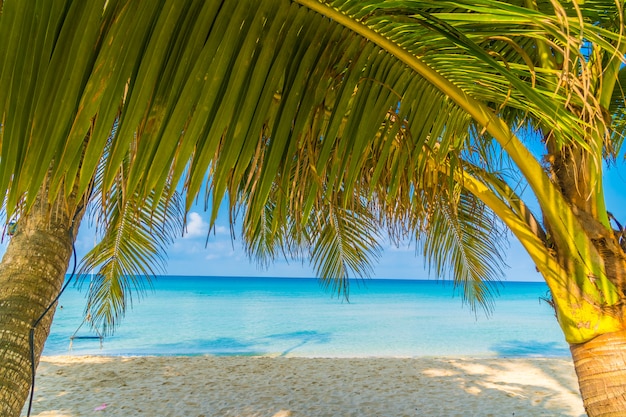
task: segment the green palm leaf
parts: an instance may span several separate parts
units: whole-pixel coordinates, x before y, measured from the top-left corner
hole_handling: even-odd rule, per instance
[[[304,227],[295,222],[293,216],[278,219],[274,216],[280,215],[274,202],[268,205],[261,215],[261,222],[255,221],[253,211],[247,209],[244,224],[244,240],[248,254],[259,261],[261,266],[266,267],[279,256],[295,261],[304,262],[308,259],[317,274],[322,280],[322,285],[338,295],[349,298],[349,278],[355,276],[364,277],[372,275],[373,266],[381,254],[382,226],[373,209],[363,198],[358,198],[350,203],[350,208],[344,208],[338,204],[328,202],[313,209],[307,216],[308,220]]]
[[[493,284],[501,278],[504,264],[502,248],[506,245],[506,234],[503,227],[494,214],[469,193],[460,193],[460,195],[447,201],[442,199],[436,203],[425,227],[424,233],[418,237],[424,255],[437,276],[450,278],[460,287],[463,298],[474,309],[481,304],[488,312],[492,307],[493,295],[497,293],[497,287]]]
[[[140,297],[146,291],[146,285],[150,285],[150,278],[155,275],[155,269],[164,269],[167,246],[182,229],[182,202],[174,193],[174,199],[154,201],[150,198],[143,200],[125,198],[122,181],[117,181],[107,193],[97,192],[95,196],[107,198],[92,202],[92,215],[100,232],[98,241],[82,260],[79,266],[79,274],[82,278],[81,286],[88,284],[86,313],[90,318],[90,324],[97,328],[103,328],[105,332],[112,333],[129,306],[133,304],[133,294]],[[96,177],[95,186],[102,186],[100,173]],[[119,180],[124,176],[120,173]]]
[[[374,262],[380,257],[382,236],[380,232],[380,225],[376,220],[368,207],[361,205],[349,210],[331,206],[326,206],[315,215],[307,233],[310,243],[310,261],[318,276],[322,278],[323,285],[339,295],[347,298],[349,294],[349,277],[354,276],[366,277],[372,274]]]

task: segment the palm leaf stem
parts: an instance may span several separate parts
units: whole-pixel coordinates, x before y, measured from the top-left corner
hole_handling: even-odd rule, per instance
[[[604,332],[611,331],[621,328],[619,320],[611,315],[603,314],[597,306],[611,305],[618,301],[607,298],[609,294],[615,294],[615,292],[601,291],[589,280],[578,282],[572,280],[569,272],[561,266],[529,224],[481,181],[468,173],[464,173],[463,178],[464,187],[487,205],[509,228],[523,246],[546,281],[553,295],[557,311],[558,320],[569,343],[582,343]],[[584,325],[591,317],[598,321],[588,326]],[[578,304],[578,308],[568,307]],[[580,302],[575,300],[585,300]]]
[[[615,86],[619,79],[618,74],[625,63],[626,47],[626,42],[623,38],[625,28],[623,12],[619,13],[620,23],[620,37],[619,44],[615,47],[615,51],[608,63],[604,65],[604,70],[601,78],[602,82],[601,87],[601,91],[598,97],[599,103],[603,109],[609,109],[613,93]],[[621,3],[616,2],[616,6]],[[619,6],[621,10],[624,6]]]
[[[601,80],[598,88],[601,90],[597,93],[599,105],[604,113],[602,116],[606,118],[613,98],[613,92],[619,79],[619,72],[625,61],[626,47],[626,42],[621,40],[614,53],[609,60],[609,63],[604,66],[602,74],[597,74],[597,79]],[[603,148],[605,144],[605,138],[596,130],[592,130],[591,135],[595,139],[593,142],[596,148],[594,154],[598,158],[590,167],[590,183],[597,184],[593,189],[597,191],[592,197],[595,204],[596,214],[600,222],[609,230],[611,229],[608,215],[608,211],[605,203],[602,170],[602,163],[600,156],[603,155]],[[620,13],[621,27],[622,33],[624,29],[622,12]],[[596,59],[602,60],[602,53],[597,53],[601,56]],[[605,121],[609,126],[612,121]]]
[[[536,43],[539,54],[539,60],[542,68],[547,68],[551,70],[556,69],[556,63],[554,58],[551,52],[549,47],[543,39],[537,39]],[[538,9],[536,0],[526,0],[526,5],[529,9],[537,11]]]
[[[497,194],[502,200],[506,202],[516,215],[524,219],[524,221],[535,235],[546,245],[547,243],[547,235],[543,227],[534,215],[530,209],[512,187],[503,180],[495,175],[489,173],[476,166],[472,166],[472,170],[474,174],[479,173],[482,182],[489,185]],[[474,176],[472,177],[476,180],[479,180]]]

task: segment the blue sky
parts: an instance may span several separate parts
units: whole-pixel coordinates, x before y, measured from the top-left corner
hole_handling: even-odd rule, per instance
[[[301,262],[278,259],[266,269],[260,269],[254,260],[248,259],[244,251],[237,228],[236,240],[232,241],[228,225],[228,216],[224,215],[218,218],[218,223],[214,233],[208,234],[208,215],[199,207],[193,209],[188,216],[187,234],[179,238],[169,247],[166,274],[171,275],[292,277],[315,277],[313,269]],[[406,244],[396,248],[388,242],[383,242],[384,251],[379,262],[375,265],[373,278],[422,279],[429,278],[428,272],[421,257],[416,256],[414,244]],[[605,180],[607,207],[622,223],[626,225],[626,165],[621,161],[617,167],[611,167]],[[504,279],[514,281],[542,281],[541,277],[536,271],[529,257],[515,240],[511,239],[509,248],[504,248],[507,266]],[[79,257],[94,246],[94,231],[88,227],[87,221],[83,221],[76,245]],[[0,247],[0,253],[4,253],[7,242],[6,237]]]
[[[226,213],[219,217],[216,228],[209,235],[209,214],[198,207],[189,213],[185,235],[179,238],[168,248],[167,275],[244,276],[283,277],[315,277],[314,270],[306,263],[279,258],[267,268],[260,268],[255,261],[248,258],[244,251],[240,236],[240,229],[235,228],[235,240],[232,241]],[[415,256],[415,246],[407,244],[397,247],[388,243],[383,243],[384,252],[380,260],[375,266],[374,277],[381,278],[424,279],[429,276],[421,258]],[[94,232],[83,222],[76,244],[79,257],[94,246]]]
[[[192,211],[189,216],[187,229],[188,233],[173,244],[169,251],[168,274],[177,275],[255,276],[280,277],[314,277],[315,273],[308,263],[278,259],[266,269],[259,268],[255,261],[247,258],[238,234],[235,241],[231,241],[228,223],[221,221],[207,240],[208,224],[208,217],[203,211]],[[422,258],[416,255],[415,244],[407,242],[399,247],[384,241],[383,245],[384,251],[379,261],[374,267],[374,278],[419,279],[428,279],[429,275]],[[515,256],[508,256],[507,280],[541,280],[528,256],[512,242],[510,253]]]
[[[280,277],[314,277],[315,273],[308,263],[278,259],[266,269],[259,268],[255,261],[248,259],[244,252],[240,238],[236,234],[236,240],[232,242],[227,223],[221,222],[207,240],[208,224],[208,216],[201,211],[192,211],[189,216],[187,229],[188,233],[173,244],[169,251],[168,274],[177,275],[255,276]],[[408,242],[400,247],[384,242],[384,251],[379,261],[374,267],[374,278],[421,279],[428,279],[428,272],[421,257],[416,256],[415,245]],[[536,280],[540,279],[529,259],[525,259],[521,256],[512,256],[507,263],[511,266],[509,279],[520,280]],[[512,247],[513,252],[519,251]]]
[[[187,233],[184,237],[177,239],[169,251],[167,274],[174,275],[256,276],[279,277],[315,277],[315,272],[306,264],[278,259],[268,269],[260,269],[255,261],[248,259],[243,249],[239,234],[239,229],[236,229],[236,240],[232,242],[226,215],[220,217],[214,233],[210,234],[207,241],[208,225],[208,215],[199,208],[190,213],[188,218]],[[375,266],[373,278],[428,279],[429,275],[423,259],[416,255],[414,244],[407,243],[398,247],[384,241],[383,246],[384,250],[380,260]],[[605,183],[607,207],[619,220],[622,224],[626,224],[626,165],[621,161],[617,166],[611,167],[607,172]],[[541,275],[536,272],[534,265],[519,243],[511,238],[510,247],[504,248],[506,259],[505,279],[513,281],[542,281]]]

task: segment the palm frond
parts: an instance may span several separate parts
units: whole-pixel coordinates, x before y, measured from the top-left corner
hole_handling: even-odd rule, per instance
[[[294,220],[301,217],[281,214],[277,207],[277,202],[272,201],[261,214],[261,221],[255,221],[252,217],[259,214],[247,209],[243,230],[247,253],[253,258],[258,260],[261,266],[267,266],[279,256],[295,261],[304,262],[308,259],[324,287],[340,296],[349,297],[349,278],[371,276],[375,262],[379,259],[381,253],[382,225],[376,214],[374,205],[370,204],[363,198],[355,197],[344,207],[341,200],[325,201],[312,208],[304,225]]]
[[[310,260],[324,286],[341,296],[348,298],[349,294],[349,278],[356,275],[362,277],[371,276],[373,263],[378,260],[381,252],[381,246],[379,242],[382,240],[378,223],[369,209],[362,207],[356,210],[348,210],[335,207],[327,206],[313,218],[308,233],[310,240]]]
[[[461,289],[463,298],[474,310],[478,305],[482,306],[489,312],[492,307],[493,295],[497,293],[497,287],[493,284],[501,278],[504,265],[503,250],[506,241],[503,226],[491,212],[471,194],[461,192],[458,196],[436,202],[431,215],[424,226],[424,232],[416,237],[430,268],[438,277],[446,277],[454,281],[455,285]]]
[[[279,256],[283,255],[287,258],[300,259],[298,249],[304,245],[301,241],[302,236],[296,232],[292,221],[287,223],[279,224],[278,221],[279,217],[275,215],[275,202],[270,200],[262,212],[256,213],[250,210],[245,210],[245,216],[243,221],[242,234],[244,246],[247,253],[250,258],[256,260],[260,268],[268,268]],[[253,216],[261,216],[260,220],[254,219]],[[299,244],[290,244],[295,241],[300,241]]]
[[[166,254],[166,247],[182,229],[182,201],[176,195],[173,199],[154,201],[123,198],[122,188],[118,185],[108,192],[106,202],[100,201],[95,208],[101,235],[97,243],[82,259],[79,268],[79,274],[82,278],[82,287],[88,281],[86,314],[91,317],[90,323],[97,328],[103,328],[108,333],[112,333],[127,310],[133,304],[133,297],[141,297],[151,283],[151,279],[155,274],[155,269],[164,269]]]

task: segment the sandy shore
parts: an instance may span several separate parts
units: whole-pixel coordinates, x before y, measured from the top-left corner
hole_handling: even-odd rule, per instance
[[[550,358],[542,359],[385,358],[331,359],[315,358],[213,357],[44,357],[39,367],[32,416],[44,417],[115,416],[267,417],[360,416],[385,417],[408,416],[494,416],[585,416],[571,360]]]

